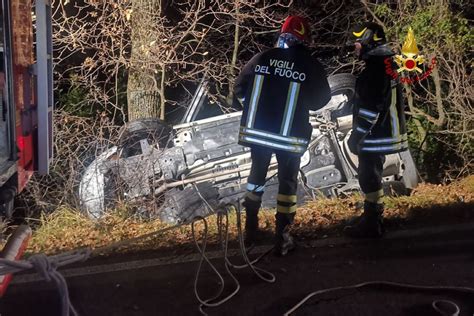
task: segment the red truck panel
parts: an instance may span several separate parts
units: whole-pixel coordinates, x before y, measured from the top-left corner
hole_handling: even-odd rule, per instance
[[[34,167],[34,152],[35,152],[33,135],[35,127],[34,116],[36,108],[33,78],[30,67],[34,64],[33,55],[33,40],[31,15],[32,9],[30,0],[17,0],[11,2],[12,21],[13,59],[14,93],[16,112],[16,131],[17,143],[19,151],[18,170],[18,192],[22,191],[33,173]]]

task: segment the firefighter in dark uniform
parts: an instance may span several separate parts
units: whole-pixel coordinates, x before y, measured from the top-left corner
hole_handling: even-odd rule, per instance
[[[296,212],[297,192],[297,179],[301,157],[306,150],[312,133],[312,128],[309,122],[309,110],[318,110],[330,100],[330,90],[323,67],[305,46],[310,40],[310,28],[303,18],[296,16],[289,16],[283,24],[276,47],[260,53],[253,57],[243,69],[236,81],[234,93],[244,106],[239,135],[239,144],[251,148],[252,167],[248,180],[247,192],[243,204],[246,209],[245,242],[248,247],[255,242],[258,226],[258,212],[260,208],[266,180],[267,170],[273,153],[275,153],[278,164],[279,193],[277,199],[275,242],[275,254],[285,255],[296,246],[288,231],[288,227],[293,221]]]
[[[384,232],[382,217],[384,207],[382,201],[383,194],[382,179],[383,165],[385,161],[385,155],[407,150],[408,146],[403,102],[401,88],[386,72],[386,64],[393,65],[392,58],[394,54],[387,44],[383,28],[375,23],[366,23],[357,27],[353,33],[355,44],[355,51],[359,58],[365,62],[365,68],[358,77],[356,83],[353,116],[353,129],[348,144],[351,151],[358,155],[359,161],[358,172],[360,186],[365,196],[363,214],[349,225],[344,228],[344,232],[350,237],[369,238],[381,237]]]

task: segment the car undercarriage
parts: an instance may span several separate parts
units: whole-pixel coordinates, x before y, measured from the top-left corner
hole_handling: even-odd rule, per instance
[[[147,218],[160,218],[163,222],[174,223],[188,222],[197,216],[207,216],[222,205],[238,201],[246,191],[247,178],[250,172],[251,162],[249,149],[237,144],[241,111],[207,117],[204,113],[214,113],[216,105],[206,101],[206,85],[204,81],[199,87],[181,124],[170,127],[160,120],[152,119],[133,121],[124,126],[120,142],[99,155],[86,169],[81,180],[79,194],[83,209],[90,217],[100,218],[121,200],[138,215]],[[352,126],[352,101],[355,79],[351,74],[338,74],[329,77],[332,97],[328,104],[318,111],[310,112],[310,120],[313,130],[311,142],[301,160],[299,178],[298,203],[311,199],[344,196],[360,190],[357,179],[357,157],[348,150],[347,142]],[[401,194],[415,187],[419,181],[410,151],[398,154],[388,155],[384,167],[384,181],[387,187]],[[268,172],[262,207],[270,208],[275,206],[278,187],[276,160],[273,156]]]

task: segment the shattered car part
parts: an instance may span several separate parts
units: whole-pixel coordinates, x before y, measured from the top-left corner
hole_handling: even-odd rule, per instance
[[[242,197],[246,190],[246,181],[250,172],[251,162],[249,149],[237,144],[241,112],[215,115],[218,105],[207,102],[207,84],[204,80],[199,87],[181,123],[170,128],[163,121],[148,119],[131,122],[124,126],[123,138],[117,146],[106,151],[87,167],[81,180],[79,192],[82,207],[91,217],[99,218],[119,200],[123,200],[141,216],[149,218],[157,218],[170,223],[188,222],[197,216],[207,216],[223,204],[233,203]],[[333,197],[349,194],[360,189],[357,179],[358,158],[349,151],[347,143],[352,127],[352,98],[354,94],[355,77],[350,74],[336,74],[328,78],[332,94],[331,100],[320,110],[310,112],[310,122],[313,128],[312,140],[301,160],[298,191],[299,203],[322,196]],[[418,178],[410,151],[398,154],[388,155],[384,167],[384,183],[397,183],[405,189],[412,189],[418,184]],[[266,184],[262,207],[275,207],[278,189],[277,162],[273,156],[267,176],[270,180]]]

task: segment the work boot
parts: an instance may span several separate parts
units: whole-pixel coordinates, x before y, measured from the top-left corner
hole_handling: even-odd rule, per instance
[[[288,253],[296,248],[296,244],[293,238],[290,234],[288,230],[289,230],[289,226],[293,223],[294,219],[295,213],[283,213],[277,212],[275,216],[276,220],[275,239],[274,253],[278,256],[286,256]]]
[[[383,224],[383,219],[382,214],[384,209],[383,204],[373,203],[374,202],[364,201],[364,213],[358,218],[348,225],[344,227],[344,234],[350,237],[355,238],[381,238],[385,231]]]
[[[258,208],[257,210],[253,209],[246,209],[245,234],[244,232],[244,243],[246,247],[247,248],[252,246],[255,245],[258,229]]]
[[[245,228],[244,237],[244,244],[247,249],[255,245],[258,232],[258,214],[260,206],[260,203],[246,199],[242,204],[245,208],[246,212]]]

